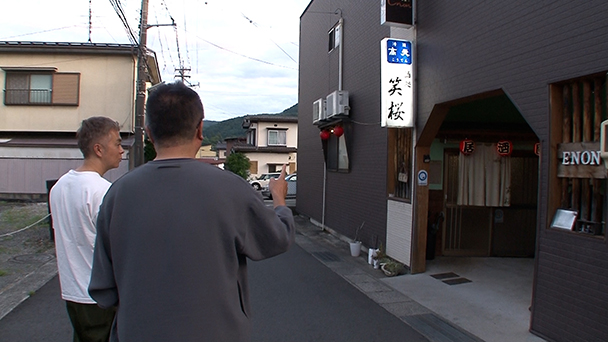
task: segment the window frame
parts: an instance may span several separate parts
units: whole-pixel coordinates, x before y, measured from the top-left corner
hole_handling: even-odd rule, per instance
[[[327,141],[327,149],[326,166],[328,171],[345,172],[350,171],[350,160],[349,156],[347,143],[346,138],[346,133],[338,137],[333,134],[332,133]]]
[[[339,22],[333,26],[328,32],[328,53],[332,52],[334,50],[340,46],[340,38],[343,33],[341,25],[342,26]]]
[[[4,97],[3,102],[5,106],[78,106],[80,98],[80,80],[81,74],[72,72],[56,72],[56,68],[18,68],[9,67],[2,68],[5,72]],[[39,101],[33,98],[32,79],[35,76],[50,76],[50,89],[48,89],[48,100],[43,101]],[[19,78],[24,78],[25,82],[20,85],[15,86]],[[18,94],[23,91],[23,95]],[[27,100],[25,95],[27,92]],[[20,86],[24,88],[17,88]]]
[[[273,128],[272,129],[268,129],[267,134],[267,146],[287,146],[287,129]],[[277,133],[277,143],[271,143],[271,133]],[[282,143],[280,142],[281,134],[282,133],[284,142]]]

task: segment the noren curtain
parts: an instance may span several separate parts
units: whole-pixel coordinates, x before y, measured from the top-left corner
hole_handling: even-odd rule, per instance
[[[459,183],[457,204],[471,206],[488,206],[495,207],[510,206],[511,166],[510,157],[500,156],[496,150],[496,144],[478,144],[475,149],[474,153],[469,155],[459,154]]]

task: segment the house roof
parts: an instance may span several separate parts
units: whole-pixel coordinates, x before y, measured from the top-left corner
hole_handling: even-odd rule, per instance
[[[248,152],[271,153],[292,153],[297,152],[297,148],[293,147],[277,146],[273,146],[265,147],[267,146],[258,147],[251,145],[235,145],[233,148],[234,152]]]
[[[23,136],[2,136],[0,138],[0,146],[9,147],[49,147],[78,148],[78,143],[76,137],[70,137],[35,136],[31,137]],[[132,146],[134,142],[134,138],[130,136],[122,136],[122,141],[121,145],[124,147]]]
[[[298,116],[287,116],[267,114],[263,114],[261,115],[248,115],[244,117],[242,127],[245,128],[249,128],[252,122],[270,122],[291,123],[298,123]]]
[[[61,53],[68,54],[100,54],[123,55],[137,56],[138,45],[130,44],[102,43],[59,42],[35,42],[13,41],[0,41],[0,53],[34,53],[57,54]],[[156,53],[152,50],[146,48],[146,61],[149,68],[150,82],[156,84],[161,82],[161,77],[160,70],[157,64]]]
[[[195,160],[202,162],[213,165],[217,166],[218,165],[225,163],[225,159],[223,158],[198,158]]]
[[[103,43],[89,43],[67,42],[35,42],[13,41],[0,41],[0,52],[26,52],[30,53],[35,52],[42,52],[47,53],[51,52],[68,53],[72,53],[76,52],[81,53],[93,53],[97,54],[101,53],[118,54],[136,54],[137,45],[129,44]]]

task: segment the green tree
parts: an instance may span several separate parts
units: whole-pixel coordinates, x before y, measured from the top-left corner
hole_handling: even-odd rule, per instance
[[[156,152],[154,147],[152,143],[148,137],[145,137],[144,142],[144,162],[146,163],[156,158]]]
[[[247,179],[249,175],[250,161],[244,154],[236,152],[238,153],[232,153],[226,158],[225,165],[225,169],[230,171],[238,175],[244,179]]]

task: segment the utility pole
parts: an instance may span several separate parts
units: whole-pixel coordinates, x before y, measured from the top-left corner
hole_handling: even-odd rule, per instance
[[[146,57],[147,32],[148,0],[142,0],[140,24],[140,34],[138,50],[137,78],[136,91],[135,116],[133,155],[134,167],[141,166],[144,162],[144,106],[146,87]]]
[[[186,82],[185,78],[190,78],[190,76],[185,74],[188,72],[192,70],[189,68],[178,68],[174,70],[179,74],[174,76],[177,78],[178,76],[184,84]]]

